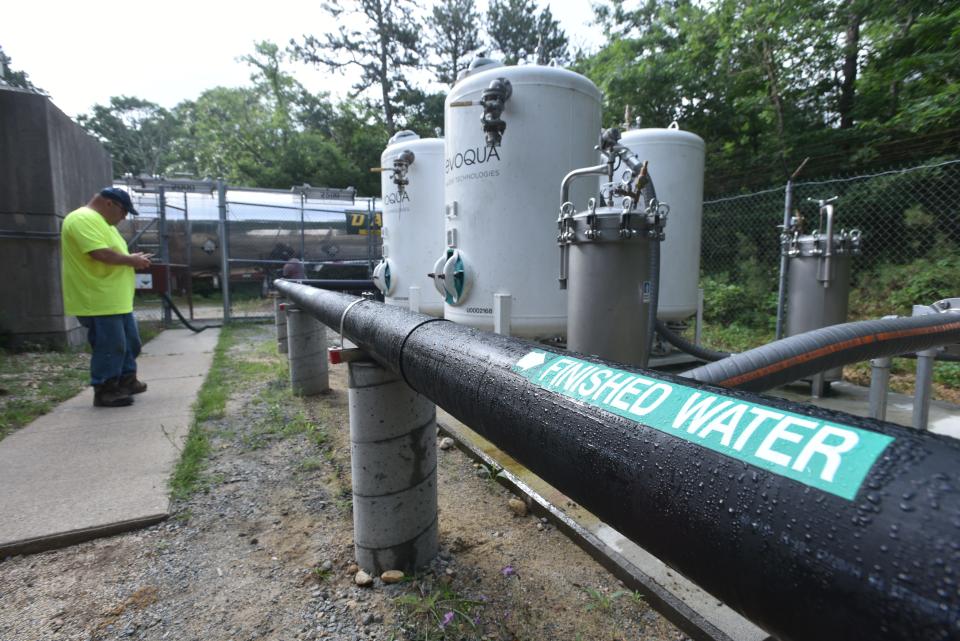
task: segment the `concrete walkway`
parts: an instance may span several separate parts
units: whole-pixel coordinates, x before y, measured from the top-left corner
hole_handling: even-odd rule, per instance
[[[166,330],[145,345],[139,360],[139,377],[150,385],[147,392],[137,396],[134,405],[124,408],[94,408],[92,387],[66,402],[0,442],[0,558],[53,548],[148,525],[169,516],[168,480],[177,462],[192,419],[191,408],[211,363],[219,331],[212,329],[196,335],[187,330]]]

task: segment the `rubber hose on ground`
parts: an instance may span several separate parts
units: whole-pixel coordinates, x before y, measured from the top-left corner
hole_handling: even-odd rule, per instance
[[[199,333],[209,328],[218,328],[223,326],[219,324],[199,326],[199,328],[193,325],[186,319],[167,294],[161,291],[161,296],[178,318],[182,324],[195,333]]]
[[[712,362],[724,359],[730,357],[732,353],[714,350],[695,344],[669,329],[666,323],[658,319],[656,322],[656,331],[665,339],[670,343],[682,351],[703,360]]]
[[[948,344],[960,342],[960,314],[950,312],[913,317],[845,323],[815,330],[780,340],[685,372],[681,376],[718,386],[760,392],[828,370],[844,365],[876,358],[916,352]]]

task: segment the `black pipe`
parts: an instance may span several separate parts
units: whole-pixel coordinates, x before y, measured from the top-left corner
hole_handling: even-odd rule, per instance
[[[892,357],[948,344],[960,342],[960,314],[947,312],[913,317],[853,322],[830,326],[779,340],[685,372],[681,376],[705,383],[749,391],[760,392],[847,364],[888,356]]]
[[[296,282],[327,290],[355,292],[366,291],[373,291],[377,288],[372,280],[356,279],[297,279],[290,282]]]
[[[957,577],[960,567],[960,441],[806,405],[693,383],[685,379],[554,350],[532,342],[492,334],[371,301],[278,281],[279,291],[330,327],[339,329],[371,357],[575,501],[783,641],[803,640],[956,639],[960,634],[960,599]],[[666,400],[639,419],[613,405],[619,397],[577,398],[575,393],[594,382],[658,389]],[[567,369],[573,392],[551,388],[566,361],[590,374],[580,384]],[[814,441],[825,454],[806,454]],[[735,439],[724,446],[724,431],[734,431]],[[665,415],[681,421],[675,429]],[[648,409],[637,397],[638,412]]]
[[[673,345],[682,351],[700,359],[711,362],[727,358],[732,355],[728,352],[719,351],[710,349],[687,340],[679,334],[672,331],[665,322],[658,319],[656,322],[656,332]]]

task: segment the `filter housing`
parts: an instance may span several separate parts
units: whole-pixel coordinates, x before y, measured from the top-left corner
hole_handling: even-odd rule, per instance
[[[788,300],[786,324],[787,336],[793,336],[817,329],[847,322],[848,304],[850,289],[852,256],[860,254],[860,231],[834,233],[832,243],[827,244],[827,238],[818,232],[813,234],[796,234],[788,240],[783,241],[782,250],[788,257]],[[842,366],[824,372],[824,381],[842,381]]]

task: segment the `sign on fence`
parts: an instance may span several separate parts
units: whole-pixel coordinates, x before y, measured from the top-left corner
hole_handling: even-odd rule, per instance
[[[360,211],[345,211],[347,231],[348,235],[367,235],[368,231],[367,222],[367,217],[370,212]],[[381,212],[375,212],[370,224],[369,231],[375,235],[379,235],[382,224],[382,216]]]
[[[352,203],[355,201],[356,189],[352,187],[344,188],[312,187],[308,185],[300,187],[295,187],[293,191],[299,191],[305,199],[309,200],[344,201]]]

